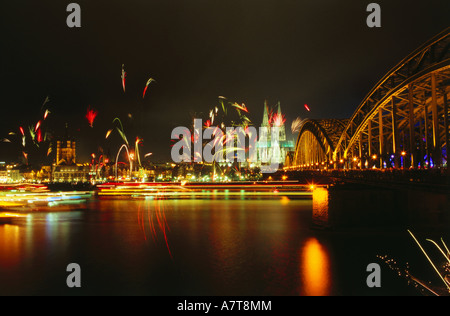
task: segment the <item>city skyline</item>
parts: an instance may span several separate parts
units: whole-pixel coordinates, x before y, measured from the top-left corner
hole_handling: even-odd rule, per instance
[[[348,118],[377,81],[394,65],[416,48],[448,26],[445,3],[436,0],[432,5],[417,4],[406,8],[398,3],[379,2],[382,9],[382,28],[370,29],[365,24],[367,4],[352,2],[344,3],[301,4],[288,1],[268,1],[256,6],[250,2],[232,2],[225,4],[198,1],[188,6],[176,2],[169,4],[150,3],[122,6],[113,3],[95,4],[80,2],[82,22],[80,29],[70,29],[65,24],[67,4],[31,4],[24,9],[15,4],[5,4],[14,20],[5,19],[4,38],[6,50],[1,53],[4,61],[3,99],[5,120],[0,128],[0,136],[5,139],[11,131],[18,132],[18,127],[35,124],[39,119],[44,101],[48,97],[49,118],[47,124],[57,138],[68,123],[72,135],[78,140],[80,157],[85,160],[100,147],[110,147],[114,153],[120,145],[120,138],[105,139],[105,134],[113,125],[113,118],[120,117],[129,136],[143,138],[144,152],[152,152],[154,161],[170,161],[170,131],[177,126],[185,126],[196,115],[206,117],[209,109],[217,104],[217,97],[223,95],[231,101],[247,104],[253,124],[260,124],[265,100],[271,105],[281,102],[288,126],[296,118]],[[1,160],[11,160],[20,155],[20,150],[11,157],[11,144],[0,143]],[[85,117],[89,107],[99,112],[91,127]],[[121,79],[122,64],[127,72],[127,90],[122,92]],[[142,92],[149,77],[155,78],[142,98]],[[303,104],[308,104],[312,112],[304,110]],[[413,19],[420,14],[420,21]]]
[[[0,295],[76,296],[143,295],[168,311],[271,310],[279,314],[297,307],[295,296],[378,296],[382,295],[449,296],[450,232],[450,35],[450,5],[442,0],[416,2],[395,0],[366,1],[234,0],[196,0],[66,1],[44,0],[4,2],[1,32],[2,108],[0,131]],[[293,306],[277,301],[286,295]]]

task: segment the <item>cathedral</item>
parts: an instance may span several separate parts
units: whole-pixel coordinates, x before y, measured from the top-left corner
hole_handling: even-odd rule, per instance
[[[288,140],[286,135],[285,122],[286,120],[281,111],[281,106],[279,102],[275,113],[274,109],[270,111],[266,101],[264,105],[264,111],[260,134],[259,137],[257,155],[258,153],[258,165],[274,163],[281,165],[285,162],[286,155],[295,148],[292,140]],[[272,132],[274,128],[278,128],[278,140],[272,140]]]
[[[76,159],[76,140],[68,135],[68,127],[66,124],[66,131],[64,137],[58,138],[56,141],[56,158],[54,163],[52,166],[51,182],[62,182],[71,183],[86,182],[90,181],[90,166],[85,164],[77,164]]]
[[[67,126],[66,124],[66,132],[64,137],[57,139],[56,146],[56,162],[55,160],[56,165],[72,165],[76,164],[76,144],[75,140],[68,135]]]

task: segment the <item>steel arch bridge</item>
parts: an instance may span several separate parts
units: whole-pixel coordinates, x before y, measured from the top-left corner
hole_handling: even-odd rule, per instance
[[[307,120],[301,125],[294,152],[286,158],[285,167],[292,169],[317,167],[358,169],[371,168],[437,168],[447,166],[449,134],[450,60],[450,28],[447,28],[404,59],[393,68],[377,83],[360,104],[350,119],[344,120]]]

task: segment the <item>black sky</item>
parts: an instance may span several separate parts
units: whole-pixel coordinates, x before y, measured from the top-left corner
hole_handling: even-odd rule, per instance
[[[366,24],[366,7],[372,1],[350,0],[343,1],[257,0],[180,0],[76,1],[81,7],[81,28],[68,28],[66,7],[71,1],[13,1],[2,4],[1,31],[1,114],[0,139],[22,126],[35,124],[41,117],[41,105],[48,95],[51,114],[46,127],[56,134],[63,133],[65,124],[69,123],[69,131],[78,139],[80,159],[85,159],[100,146],[106,151],[116,152],[120,143],[118,134],[105,141],[105,135],[115,117],[120,117],[130,141],[138,135],[144,139],[143,152],[153,152],[156,161],[170,159],[170,134],[173,127],[190,124],[192,113],[206,113],[217,104],[217,96],[225,96],[232,101],[245,103],[251,112],[250,117],[256,125],[261,123],[264,99],[274,106],[279,100],[289,125],[296,116],[314,118],[348,118],[375,83],[393,66],[429,39],[449,26],[450,7],[448,0],[408,1],[376,1],[381,5],[382,28],[370,29]],[[8,143],[0,143],[0,160],[11,160],[21,155],[20,146]],[[88,106],[97,109],[99,113],[92,129],[84,117]],[[123,94],[120,77],[123,63],[127,72],[127,91]],[[143,87],[151,76],[158,81],[150,85],[146,98],[142,99]],[[302,106],[307,102],[312,112],[306,112]]]

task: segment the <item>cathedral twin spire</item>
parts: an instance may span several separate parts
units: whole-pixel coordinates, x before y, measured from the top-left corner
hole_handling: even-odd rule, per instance
[[[287,140],[286,139],[285,122],[285,118],[281,111],[281,107],[280,102],[278,102],[277,109],[277,113],[273,113],[273,111],[269,111],[269,108],[266,100],[264,103],[264,111],[263,116],[262,127],[267,127],[270,131],[270,128],[274,126],[278,127],[280,132],[279,139],[281,141]],[[270,137],[270,132],[268,136]]]

